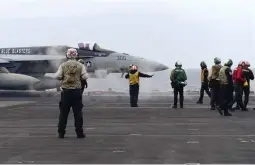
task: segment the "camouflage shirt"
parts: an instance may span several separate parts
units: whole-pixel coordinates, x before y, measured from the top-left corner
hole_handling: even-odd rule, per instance
[[[81,82],[82,80],[86,80],[88,77],[88,75],[84,65],[75,60],[69,60],[66,62],[61,64],[56,74],[56,78],[63,81],[61,83],[61,88],[66,89],[81,89]]]

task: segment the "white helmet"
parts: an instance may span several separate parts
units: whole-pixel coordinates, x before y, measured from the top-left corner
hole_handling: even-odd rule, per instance
[[[175,66],[182,66],[182,63],[179,61],[178,60],[175,64]]]
[[[78,53],[76,49],[74,48],[70,48],[67,50],[66,57],[69,59],[74,59],[78,58]]]

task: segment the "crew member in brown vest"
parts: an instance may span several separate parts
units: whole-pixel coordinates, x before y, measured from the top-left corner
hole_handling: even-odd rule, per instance
[[[214,59],[215,66],[214,64],[212,67],[211,75],[209,77],[209,86],[211,89],[211,110],[215,110],[216,106],[218,109],[220,105],[220,87],[219,72],[222,66],[221,65],[221,60],[217,57],[215,58]]]
[[[234,85],[233,87],[232,73],[231,66],[233,65],[233,61],[230,59],[229,59],[220,70],[219,74],[221,94],[221,104],[219,109],[218,107],[218,110],[221,115],[228,116],[232,116],[232,114],[230,114],[228,110],[229,110],[229,105],[233,99]],[[222,110],[224,110],[224,114],[223,115]]]
[[[200,64],[201,68],[201,82],[200,95],[199,100],[195,103],[199,104],[203,104],[204,91],[206,92],[209,97],[211,97],[211,94],[209,90],[208,83],[208,76],[209,74],[206,63],[203,60]]]
[[[62,81],[61,86],[62,90],[61,94],[60,107],[60,113],[59,117],[58,130],[59,138],[64,138],[65,132],[66,134],[66,129],[67,121],[70,110],[71,106],[73,111],[75,122],[75,129],[77,136],[77,138],[85,138],[85,135],[83,131],[83,119],[82,110],[83,106],[81,96],[82,98],[81,87],[81,81],[87,79],[88,75],[84,65],[83,65],[76,60],[78,57],[77,49],[71,48],[67,50],[66,58],[67,56],[68,61],[61,64],[55,76],[56,76],[57,79]]]

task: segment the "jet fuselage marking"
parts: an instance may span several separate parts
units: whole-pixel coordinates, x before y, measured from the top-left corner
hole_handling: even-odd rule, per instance
[[[26,55],[31,54],[32,50],[31,48],[2,48],[1,50],[0,48],[0,53],[3,54],[21,54]]]
[[[117,56],[117,60],[126,60],[126,57],[124,56]]]
[[[91,62],[89,61],[86,62],[86,67],[89,67],[87,68],[91,67]]]

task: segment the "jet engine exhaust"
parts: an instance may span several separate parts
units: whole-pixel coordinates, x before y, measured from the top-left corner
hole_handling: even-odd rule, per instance
[[[43,90],[56,88],[59,89],[61,85],[60,81],[57,80],[51,77],[42,77],[37,79],[41,80],[40,81],[34,85],[34,90],[42,91]]]
[[[57,80],[53,78],[49,77],[45,77],[38,79],[31,76],[21,74],[9,73],[0,73],[0,80],[1,78],[0,85],[0,90],[43,90],[56,88],[60,87],[60,82]]]

